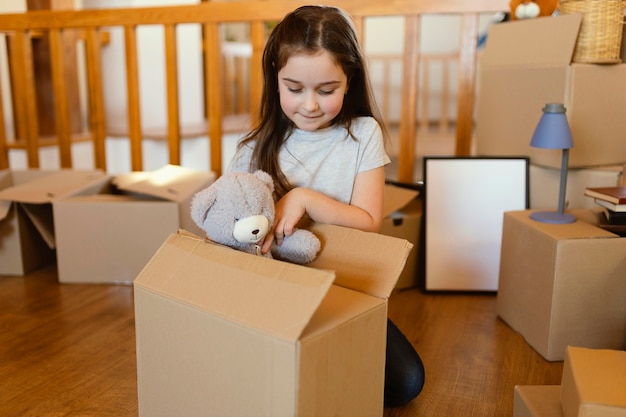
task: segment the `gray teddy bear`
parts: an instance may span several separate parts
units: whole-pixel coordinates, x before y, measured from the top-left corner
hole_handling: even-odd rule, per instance
[[[273,196],[274,184],[270,175],[260,170],[253,173],[239,172],[225,173],[209,186],[194,195],[191,204],[191,217],[198,226],[205,231],[210,240],[244,252],[261,255],[260,247],[274,220],[275,210]],[[273,244],[270,252],[262,256],[300,264],[306,264],[314,260],[321,247],[319,239],[310,231],[297,228],[291,236],[286,236],[281,245]]]

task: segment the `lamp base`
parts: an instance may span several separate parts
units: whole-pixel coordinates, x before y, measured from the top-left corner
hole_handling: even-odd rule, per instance
[[[553,212],[544,211],[542,212],[534,212],[530,214],[530,218],[536,221],[553,224],[563,224],[572,223],[576,221],[576,219],[572,214]]]

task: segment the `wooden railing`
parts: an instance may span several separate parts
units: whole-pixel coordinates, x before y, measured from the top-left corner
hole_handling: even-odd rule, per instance
[[[110,28],[122,28],[125,53],[124,66],[128,133],[132,170],[143,170],[141,110],[137,29],[144,25],[158,25],[163,28],[165,80],[167,145],[170,164],[181,164],[181,119],[180,114],[177,27],[183,24],[201,25],[206,117],[206,134],[210,143],[210,168],[218,174],[222,172],[222,143],[224,116],[224,65],[218,65],[223,58],[220,28],[227,23],[244,22],[249,24],[251,52],[249,67],[248,100],[251,116],[257,115],[262,88],[261,57],[266,37],[266,23],[278,21],[288,12],[301,5],[310,4],[309,0],[262,0],[243,2],[206,2],[194,5],[162,7],[65,11],[36,11],[20,14],[0,14],[0,33],[7,35],[11,74],[11,104],[15,128],[13,138],[5,132],[9,113],[6,103],[0,103],[0,169],[9,167],[9,149],[25,149],[29,167],[39,167],[39,149],[44,146],[58,146],[60,167],[73,167],[71,146],[75,140],[90,140],[94,147],[94,167],[106,170],[108,156],[105,144],[107,131],[104,90],[117,87],[103,84],[103,37]],[[362,34],[366,19],[375,16],[403,16],[405,20],[401,109],[399,122],[400,140],[398,180],[412,181],[415,152],[420,32],[420,16],[424,14],[457,14],[462,16],[461,43],[458,68],[458,95],[456,121],[456,155],[469,155],[473,123],[476,70],[476,44],[479,15],[508,9],[508,0],[329,0],[324,3],[343,7],[354,19],[358,30]],[[38,124],[38,109],[32,48],[32,39],[43,36],[49,39],[51,64],[55,134],[43,138]],[[72,126],[67,69],[74,61],[68,61],[66,52],[70,42],[76,42],[76,37],[83,39],[88,120],[84,129],[77,132]]]

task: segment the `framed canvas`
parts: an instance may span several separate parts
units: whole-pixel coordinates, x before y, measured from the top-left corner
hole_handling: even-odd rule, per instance
[[[424,161],[424,290],[437,291],[497,291],[502,231],[503,215],[505,211],[524,210],[529,207],[529,157],[431,157],[425,156]]]

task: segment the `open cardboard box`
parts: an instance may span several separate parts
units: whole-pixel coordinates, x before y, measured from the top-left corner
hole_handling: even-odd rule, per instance
[[[186,415],[202,416],[381,416],[383,412],[384,377],[387,317],[387,300],[402,270],[412,245],[405,240],[336,226],[316,224],[310,228],[322,241],[322,249],[314,262],[305,267],[244,253],[210,242],[183,231],[169,237],[134,281],[139,405],[139,416],[174,416],[184,411]]]
[[[626,135],[626,120],[623,116],[623,110],[626,106],[626,64],[600,65],[571,63],[581,20],[581,14],[569,14],[555,17],[547,17],[502,23],[491,27],[485,49],[480,61],[479,84],[476,131],[478,155],[529,155],[534,164],[557,168],[561,167],[561,151],[530,148],[530,140],[546,103],[553,102],[565,104],[575,146],[569,152],[569,167],[586,167],[625,163],[626,159],[626,147],[623,142]]]
[[[408,257],[405,267],[400,276],[396,284],[395,289],[399,290],[414,287],[420,284],[418,273],[419,271],[419,250],[418,246],[420,238],[421,225],[422,221],[422,202],[419,191],[399,185],[386,184],[384,192],[383,221],[381,227],[380,233],[391,236],[407,240],[413,244],[413,248]]]
[[[133,172],[113,177],[109,189],[90,194],[60,199],[54,202],[54,220],[57,233],[57,265],[59,283],[131,283],[158,248],[166,237],[180,228],[185,228],[196,233],[202,232],[190,217],[189,209],[191,200],[196,193],[211,184],[215,178],[215,173],[195,170],[174,165],[168,165],[153,171]]]
[[[54,201],[71,196],[97,192],[107,185],[109,177],[100,171],[44,170],[34,169],[30,170],[0,170],[0,275],[11,275],[22,276],[49,262],[54,260],[56,244],[52,205]]]
[[[561,388],[560,400],[564,417],[626,417],[626,352],[621,350],[599,349],[592,349],[568,346],[566,352]]]
[[[533,348],[547,360],[560,361],[564,359],[566,346],[571,345],[593,348],[624,349],[624,333],[626,326],[626,239],[596,226],[599,212],[588,210],[571,211],[579,220],[569,224],[547,224],[530,219],[529,215],[533,210],[507,212],[504,215],[499,284],[497,299],[497,313],[509,326],[520,333]]]

